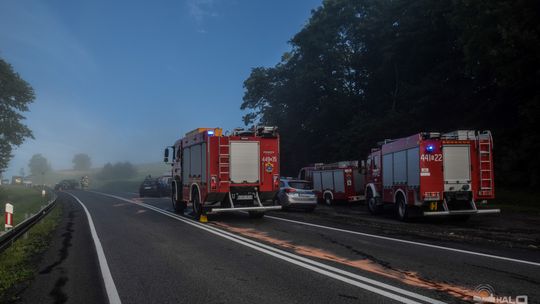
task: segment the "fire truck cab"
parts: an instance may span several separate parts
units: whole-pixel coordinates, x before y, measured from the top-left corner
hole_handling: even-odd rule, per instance
[[[385,204],[394,204],[398,218],[404,221],[413,216],[439,216],[444,215],[457,216],[466,220],[470,215],[485,213],[500,213],[498,209],[477,209],[477,204],[494,198],[493,143],[491,133],[487,131],[480,132],[468,130],[459,130],[447,133],[426,132],[395,140],[386,140],[372,150],[366,161],[366,200],[369,211],[374,214],[379,213]]]
[[[185,208],[190,204],[193,208],[193,214],[197,219],[206,214],[231,211],[248,211],[251,217],[262,217],[265,211],[281,209],[281,206],[273,206],[272,200],[279,189],[279,137],[276,127],[259,126],[249,129],[236,129],[229,135],[224,135],[221,128],[199,128],[187,133],[184,137],[176,141],[174,145],[166,148],[164,155],[164,161],[168,163],[170,151],[172,150],[172,203],[176,212],[183,213]]]

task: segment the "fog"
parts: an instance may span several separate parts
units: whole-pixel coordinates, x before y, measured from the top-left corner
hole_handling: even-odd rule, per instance
[[[85,153],[91,156],[93,167],[101,167],[106,162],[129,161],[133,163],[161,162],[163,149],[187,132],[198,127],[221,127],[228,130],[243,125],[241,106],[244,82],[253,66],[272,66],[289,47],[286,41],[302,27],[311,10],[319,5],[321,1],[312,1],[254,4],[250,2],[204,1],[191,0],[163,5],[146,3],[95,1],[84,3],[29,1],[7,1],[0,3],[0,57],[7,61],[36,91],[36,101],[31,106],[25,122],[34,132],[35,139],[30,139],[14,151],[14,156],[4,176],[17,175],[22,167],[28,173],[28,162],[33,154],[40,153],[47,158],[54,170],[71,169],[74,154]],[[280,9],[286,3],[287,10]]]

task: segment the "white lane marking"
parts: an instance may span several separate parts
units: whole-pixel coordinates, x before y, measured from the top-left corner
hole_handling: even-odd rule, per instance
[[[371,234],[348,230],[327,226],[287,219],[273,216],[265,215],[265,218],[268,218],[288,222],[330,230],[342,232],[374,238],[397,242],[414,245],[420,246],[461,253],[466,254],[479,256],[502,260],[513,262],[526,264],[536,266],[540,266],[540,263],[524,260],[517,259],[494,255],[471,251],[441,246],[429,244],[427,243],[417,242],[400,239]]]
[[[187,219],[165,210],[144,203],[140,203],[121,197],[104,193],[92,191],[94,193],[114,198],[141,206],[162,214],[208,232],[248,247],[302,267],[327,276],[352,285],[378,294],[403,303],[421,303],[390,292],[379,288],[384,288],[388,290],[420,300],[428,303],[445,304],[445,302],[440,301],[415,293],[387,284],[334,267],[285,251],[257,242],[211,226],[201,224],[193,220]],[[376,285],[377,287],[358,282],[359,280],[371,284]],[[357,280],[352,280],[351,277]]]
[[[88,210],[81,200],[74,195],[68,192],[65,192],[74,198],[83,208],[86,214],[90,228],[91,233],[95,246],[97,254],[101,272],[105,286],[107,295],[108,296],[109,304],[121,304],[121,301],[113,279],[109,268],[101,243],[99,239],[91,216]]]

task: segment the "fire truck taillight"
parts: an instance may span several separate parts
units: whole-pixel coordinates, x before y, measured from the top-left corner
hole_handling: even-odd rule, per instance
[[[217,188],[217,176],[213,176],[215,175],[211,176],[211,178],[210,185],[212,190],[216,190]]]
[[[424,192],[424,200],[427,201],[436,201],[440,200],[440,197],[439,192]]]
[[[274,176],[273,174],[273,179],[274,189],[279,189],[279,177],[276,173]]]

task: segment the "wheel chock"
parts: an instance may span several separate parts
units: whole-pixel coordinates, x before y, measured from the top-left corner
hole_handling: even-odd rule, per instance
[[[203,223],[207,223],[208,221],[207,215],[203,214],[201,216],[200,214],[199,222]]]

